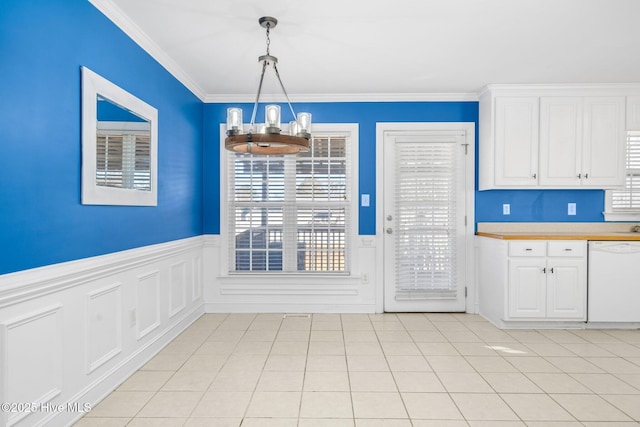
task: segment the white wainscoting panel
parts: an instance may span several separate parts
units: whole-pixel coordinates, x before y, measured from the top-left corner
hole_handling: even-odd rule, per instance
[[[137,277],[137,293],[135,310],[137,321],[137,339],[140,340],[159,327],[160,327],[160,299],[159,288],[160,284],[159,275],[159,269],[142,274]]]
[[[62,337],[60,312],[63,307],[59,305],[45,307],[15,319],[8,319],[2,322],[3,332],[2,346],[3,352],[2,377],[3,403],[33,403],[37,406],[46,404],[61,393],[62,385]],[[5,417],[3,425],[11,426],[29,415],[29,411],[22,408],[17,407],[9,412],[2,411],[0,414]]]
[[[203,274],[202,267],[202,256],[197,256],[193,258],[192,270],[193,278],[192,297],[192,301],[195,301],[201,298],[202,294],[202,278]]]
[[[122,351],[122,296],[120,283],[116,283],[110,286],[90,292],[87,296],[87,318],[85,323],[87,328],[86,341],[86,353],[88,357],[87,373],[90,373],[117,355]]]
[[[223,257],[227,257],[227,249],[221,247],[220,235],[206,235],[203,254],[205,312],[309,312],[372,313],[376,311],[376,240],[375,236],[360,236],[356,240],[355,250],[352,257],[352,270],[350,274],[323,275],[319,274],[253,274],[231,273],[221,270],[220,266],[225,264]]]
[[[171,291],[169,295],[170,297],[169,302],[170,300],[169,316],[172,317],[179,313],[186,305],[186,270],[184,261],[171,266],[171,280],[170,285]]]
[[[31,402],[39,406],[32,411],[0,412],[0,426],[41,426],[54,427],[71,425],[164,347],[203,313],[202,272],[203,236],[190,238],[0,276],[0,402],[24,403]]]

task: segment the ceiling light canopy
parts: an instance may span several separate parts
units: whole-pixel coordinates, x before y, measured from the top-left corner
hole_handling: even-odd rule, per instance
[[[277,67],[277,58],[271,55],[269,50],[270,40],[270,30],[277,25],[277,19],[272,17],[263,17],[259,19],[260,25],[266,29],[266,54],[257,58],[262,64],[260,81],[252,113],[251,120],[248,126],[248,132],[244,132],[245,126],[243,121],[241,108],[228,108],[227,113],[227,137],[225,141],[225,148],[234,152],[267,155],[294,154],[308,151],[311,134],[311,114],[306,112],[295,113],[279,74]],[[257,109],[260,98],[265,71],[271,64],[284,94],[293,118],[289,125],[289,133],[284,135],[281,131],[281,117],[279,105],[266,105],[265,110],[265,123],[260,125],[255,123]]]

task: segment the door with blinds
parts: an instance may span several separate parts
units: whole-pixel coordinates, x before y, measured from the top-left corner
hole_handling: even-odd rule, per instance
[[[436,130],[430,131],[384,132],[384,215],[383,220],[384,250],[384,310],[390,312],[408,311],[421,312],[456,312],[465,311],[466,233],[466,183],[465,158],[468,147],[465,135],[463,131]]]

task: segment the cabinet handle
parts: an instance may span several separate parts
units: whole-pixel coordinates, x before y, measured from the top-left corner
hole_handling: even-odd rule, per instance
[[[537,174],[535,172],[533,175],[533,179],[536,179],[537,178]]]
[[[581,173],[580,175],[579,173],[577,176],[578,179],[581,179],[582,177]]]
[[[543,267],[542,272],[546,274],[546,268],[544,268]]]
[[[588,179],[588,174],[587,172],[584,176],[585,179]]]
[[[530,248],[525,248],[525,251],[531,251],[534,249]]]
[[[565,248],[564,251],[565,251],[569,252],[573,250],[570,248]]]
[[[550,268],[550,273],[552,273],[553,275],[554,271],[554,268],[552,268],[554,267]]]

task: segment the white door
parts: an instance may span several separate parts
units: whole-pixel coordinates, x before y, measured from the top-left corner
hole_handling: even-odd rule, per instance
[[[385,131],[383,137],[383,172],[384,182],[382,219],[384,256],[384,311],[445,312],[466,311],[465,289],[466,277],[466,235],[465,216],[467,212],[466,199],[466,157],[468,132],[443,130],[424,131]]]

